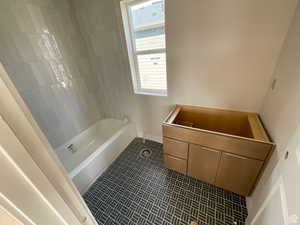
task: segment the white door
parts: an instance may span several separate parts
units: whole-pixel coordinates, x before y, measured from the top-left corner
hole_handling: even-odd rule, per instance
[[[290,153],[284,155],[287,157],[281,156],[279,161],[269,177],[268,182],[263,183],[260,188],[264,188],[265,198],[258,211],[256,212],[254,217],[249,219],[247,224],[254,225],[287,225],[300,224],[300,198],[299,194],[300,186],[300,124],[288,142],[285,152]],[[265,190],[271,190],[267,192],[267,194]],[[277,182],[272,183],[273,180]]]
[[[0,116],[0,163],[1,167],[0,172],[0,205],[25,225],[79,225],[81,224],[68,206],[63,200],[49,181],[32,159],[24,147],[4,120]]]
[[[35,165],[32,169],[28,176],[36,169],[42,174],[48,183],[49,187],[53,188],[57,195],[48,195],[52,197],[56,196],[56,200],[53,199],[53,204],[48,205],[51,208],[58,198],[68,206],[65,210],[67,214],[62,213],[62,220],[68,220],[68,212],[69,208],[79,222],[80,224],[91,225],[96,225],[97,223],[72,181],[69,177],[65,169],[58,159],[48,141],[36,122],[14,86],[1,63],[0,64],[0,114],[13,134],[18,140],[26,154]],[[19,172],[22,173],[24,169],[21,162],[19,162]],[[4,148],[3,152],[11,153],[10,151]],[[7,183],[0,182],[0,188]],[[3,160],[6,159],[7,155],[3,155]],[[18,155],[15,155],[16,159],[20,159]],[[50,223],[40,223],[44,225]],[[77,224],[77,221],[72,224]],[[36,181],[39,183],[40,179]]]
[[[269,201],[267,206],[266,207],[258,217],[256,221],[255,221],[253,225],[283,225],[285,224],[284,220],[284,216],[282,212],[282,204],[279,191],[277,193],[276,192],[270,201]]]
[[[288,214],[287,209],[286,194],[284,189],[284,185],[282,177],[280,177],[280,178],[267,197],[259,211],[253,220],[251,224],[252,225],[289,225],[288,222]]]

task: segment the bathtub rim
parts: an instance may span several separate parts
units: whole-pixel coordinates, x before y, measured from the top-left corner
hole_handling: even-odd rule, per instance
[[[76,176],[86,167],[99,155],[123,133],[127,128],[129,125],[130,127],[130,123],[127,123],[112,136],[108,139],[101,145],[91,154],[85,159],[76,167],[69,172],[68,173],[70,178],[72,179]]]
[[[83,136],[89,133],[90,130],[94,128],[100,123],[106,121],[116,120],[117,121],[121,121],[123,122],[121,127],[125,126],[131,122],[128,122],[124,123],[124,121],[118,119],[112,118],[103,118],[96,121],[96,122],[92,124],[88,127],[75,136],[71,138],[71,139],[66,142],[55,148],[53,148],[56,155],[58,155],[63,151],[71,144],[72,144],[82,137]]]

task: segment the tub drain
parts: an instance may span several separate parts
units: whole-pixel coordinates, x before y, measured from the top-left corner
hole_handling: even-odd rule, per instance
[[[152,155],[152,151],[151,150],[147,148],[143,148],[140,152],[140,154],[139,154],[141,158],[148,158]]]

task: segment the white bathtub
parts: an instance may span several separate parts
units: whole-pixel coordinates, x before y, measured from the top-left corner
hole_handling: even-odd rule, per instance
[[[134,124],[119,120],[113,119],[103,119],[105,120],[100,120],[95,124],[62,146],[55,150],[59,158],[68,172],[70,177],[73,181],[81,194],[85,193],[90,186],[111,164],[117,157],[136,136],[136,130]],[[77,152],[73,153],[66,148],[71,144],[73,144],[73,149]]]

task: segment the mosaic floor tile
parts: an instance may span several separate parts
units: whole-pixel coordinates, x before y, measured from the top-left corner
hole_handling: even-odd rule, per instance
[[[98,179],[84,195],[83,197],[99,224],[111,224],[124,225],[129,224],[180,225],[187,225],[192,221],[197,221],[199,225],[244,225],[247,214],[246,201],[244,197],[209,184],[197,180],[167,169],[163,168],[163,157],[162,144],[151,141],[142,142],[142,139],[136,137],[127,147],[124,151],[102,175]],[[152,150],[151,158],[142,158],[139,154],[141,150],[146,147]]]

